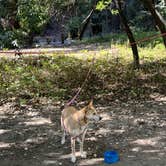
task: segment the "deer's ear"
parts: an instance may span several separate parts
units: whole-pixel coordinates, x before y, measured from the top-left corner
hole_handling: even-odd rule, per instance
[[[93,106],[93,99],[92,99],[89,104],[89,106]]]

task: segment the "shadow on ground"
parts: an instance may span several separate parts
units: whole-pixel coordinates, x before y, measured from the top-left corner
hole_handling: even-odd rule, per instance
[[[130,165],[135,166],[164,166],[166,162],[165,155],[166,157],[166,133],[165,129],[166,125],[166,100],[154,101],[124,103],[119,101],[110,103],[107,106],[95,105],[103,118],[101,122],[92,129],[89,130],[86,137],[85,150],[88,154],[87,159],[81,159],[78,152],[77,162],[74,164],[70,162],[70,141],[68,137],[66,144],[62,146],[60,143],[61,136],[60,125],[60,113],[61,111],[58,104],[50,103],[40,104],[40,106],[25,105],[19,106],[14,102],[9,102],[5,103],[0,106],[0,166],[53,166],[64,165],[68,166],[73,165],[84,166],[89,165],[94,166],[98,165],[99,166],[105,165],[103,161],[103,153],[107,150],[117,150],[120,156],[120,161],[114,165],[121,166],[126,166]],[[77,145],[77,152],[79,148]]]

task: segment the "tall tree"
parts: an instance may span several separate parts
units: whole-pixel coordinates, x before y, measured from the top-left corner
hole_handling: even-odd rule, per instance
[[[17,16],[19,20],[21,29],[22,29],[28,34],[29,40],[29,45],[31,45],[33,41],[33,38],[35,34],[39,34],[42,30],[44,24],[45,25],[49,18],[49,5],[47,1],[48,0],[42,0],[44,1],[38,0],[18,0],[17,6],[18,4],[18,9]]]
[[[126,33],[128,37],[129,41],[130,42],[133,54],[134,64],[134,68],[139,68],[139,56],[138,52],[137,45],[132,32],[128,24],[128,22],[124,14],[122,9],[122,5],[121,0],[117,0],[117,7],[120,17],[121,20],[125,28]]]
[[[83,35],[90,21],[90,19],[92,15],[93,14],[95,9],[93,8],[90,12],[86,18],[82,23],[81,31],[80,32],[79,39],[82,40]]]
[[[161,34],[165,34],[166,32],[166,22],[160,13],[156,10],[155,5],[155,1],[153,0],[141,0],[146,8],[149,10],[154,19],[157,26],[161,33]],[[166,35],[164,35],[162,36],[165,47],[166,47]]]
[[[123,10],[122,5],[124,2],[125,1],[117,0],[100,0],[98,4],[98,7],[96,7],[100,9],[104,9],[109,6],[110,6],[111,3],[113,3],[117,6],[117,10],[118,10],[121,21],[125,28],[125,31],[127,35],[130,42],[133,54],[133,59],[134,61],[133,66],[136,70],[137,67],[138,69],[140,65],[139,60],[139,56],[136,42],[133,34],[128,24],[128,22],[124,14]]]
[[[0,6],[0,15],[1,21],[0,19],[2,26],[3,24],[4,23],[5,28],[10,29],[18,29],[20,27],[19,22],[17,18],[18,2],[18,0],[2,0],[0,3],[1,3]]]

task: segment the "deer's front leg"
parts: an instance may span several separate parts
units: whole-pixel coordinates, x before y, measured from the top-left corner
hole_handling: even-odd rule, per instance
[[[62,117],[61,118],[61,129],[63,133],[62,136],[61,140],[61,144],[64,144],[65,142],[66,130],[65,132],[64,123]]]
[[[83,134],[82,137],[82,139],[80,143],[80,153],[82,158],[86,158],[87,154],[87,153],[83,151],[84,141],[85,141],[85,137],[87,130],[88,129],[86,129]]]
[[[74,164],[76,160],[75,151],[75,138],[71,137],[71,147],[72,151],[71,160]]]

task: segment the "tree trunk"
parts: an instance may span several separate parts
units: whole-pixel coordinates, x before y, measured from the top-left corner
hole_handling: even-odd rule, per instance
[[[29,34],[29,38],[28,42],[29,46],[32,46],[33,42],[34,34],[34,32],[30,32]]]
[[[82,27],[79,29],[81,29],[79,37],[79,40],[82,40],[83,35],[90,21],[90,19],[95,10],[96,6],[99,1],[100,0],[96,0],[94,3],[94,4],[89,14],[88,15],[84,20],[82,24]]]
[[[127,22],[127,20],[123,13],[121,5],[121,0],[117,0],[117,5],[120,18],[125,28],[125,30],[129,39],[129,43],[130,42],[133,54],[134,64],[133,63],[135,70],[137,67],[138,69],[140,65],[139,60],[139,56],[136,42],[135,41],[134,37],[130,28]]]
[[[166,32],[166,22],[161,15],[155,8],[155,5],[153,0],[141,0],[146,8],[148,8],[148,9],[150,12],[155,21],[156,24],[161,33],[161,34],[165,34]],[[162,36],[165,47],[166,47],[166,35],[165,35],[163,36]]]
[[[83,35],[90,21],[90,19],[93,13],[94,13],[94,9],[92,9],[89,14],[83,22],[82,25],[83,23],[83,25],[80,32],[79,39],[80,40],[82,40]]]
[[[10,28],[13,29],[19,29],[20,27],[19,22],[17,18],[17,17],[18,3],[17,5],[18,1],[19,0],[13,0],[9,1],[9,2],[8,6],[9,14],[8,18],[9,16],[8,20],[9,18]]]

